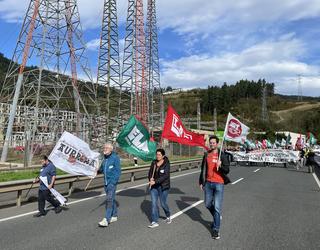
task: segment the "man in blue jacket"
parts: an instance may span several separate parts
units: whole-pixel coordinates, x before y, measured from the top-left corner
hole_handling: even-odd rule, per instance
[[[111,223],[117,221],[117,208],[115,200],[116,185],[117,185],[121,173],[120,160],[119,156],[113,151],[113,145],[110,143],[106,143],[103,148],[104,158],[100,167],[100,172],[103,172],[104,176],[104,186],[106,194],[106,211],[105,216],[102,221],[97,224],[102,227],[107,227]]]

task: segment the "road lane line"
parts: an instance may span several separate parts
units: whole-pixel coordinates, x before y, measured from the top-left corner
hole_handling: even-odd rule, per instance
[[[0,223],[1,222],[9,220],[14,219],[25,216],[34,214],[38,212],[38,210],[36,211],[34,211],[18,215],[6,218],[0,219]]]
[[[315,180],[319,187],[320,189],[320,182],[316,174],[314,173],[312,173],[313,176]]]
[[[261,169],[259,168],[255,170],[252,172],[257,172]]]
[[[170,179],[174,179],[180,177],[189,175],[197,173],[201,172],[200,171],[199,169],[198,171],[190,172],[191,173],[186,173],[184,174],[171,177],[170,178]]]
[[[34,211],[33,211],[26,213],[17,215],[5,218],[0,219],[0,222],[2,222],[18,218],[25,216],[34,214],[38,212],[38,210]],[[69,202],[67,202],[68,205],[75,204],[84,201],[90,200],[101,197],[107,195],[104,193],[99,195],[98,195],[73,201]],[[144,184],[134,185],[136,186],[127,187],[117,190],[116,193],[136,188],[141,187],[148,185],[148,183],[142,183]],[[197,173],[201,172],[199,171],[200,170],[189,173],[187,173],[171,177],[171,179],[173,179]]]
[[[171,216],[171,219],[173,219],[181,215],[187,211],[193,208],[194,207],[195,207],[200,204],[204,202],[204,200],[200,200],[195,203],[191,205],[176,213]]]
[[[245,178],[241,178],[231,183],[233,185],[243,180]]]

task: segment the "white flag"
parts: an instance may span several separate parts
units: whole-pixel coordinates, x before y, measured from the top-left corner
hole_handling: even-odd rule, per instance
[[[67,200],[66,199],[65,197],[64,197],[57,191],[53,188],[51,188],[50,191],[55,197],[59,202],[61,205],[65,205]],[[47,177],[39,176],[41,177],[39,177],[43,184],[48,188],[48,182]]]
[[[88,144],[79,138],[65,131],[55,146],[49,157],[48,157],[56,167],[68,173],[75,175],[85,175],[94,178],[96,174],[96,170],[99,166],[99,153],[91,150]]]
[[[231,115],[229,112],[226,124],[225,133],[225,139],[229,141],[232,141],[240,143],[244,143],[246,139],[246,137],[249,133],[249,127],[248,127],[242,123],[236,118]]]

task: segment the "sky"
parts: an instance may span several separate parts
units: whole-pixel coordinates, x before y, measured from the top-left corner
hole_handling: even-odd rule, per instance
[[[275,93],[290,95],[298,95],[299,76],[302,87],[302,95],[320,97],[320,0],[243,0],[239,1],[229,0],[157,0],[157,19],[159,31],[159,55],[162,87],[170,86],[174,88],[206,88],[213,85],[221,86],[225,82],[231,85],[242,79],[255,80],[264,78],[266,81],[275,83]],[[29,0],[0,0],[0,50],[6,57],[11,58],[13,53],[22,22],[29,3]],[[93,75],[96,75],[99,39],[103,6],[104,0],[78,0],[79,11]],[[127,4],[127,0],[118,0],[117,5],[119,26],[120,44],[123,44]]]

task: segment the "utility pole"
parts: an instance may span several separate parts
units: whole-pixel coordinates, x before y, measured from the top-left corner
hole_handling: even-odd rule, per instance
[[[301,74],[298,74],[298,91],[297,100],[301,102],[302,100],[302,89],[301,78]]]
[[[217,131],[217,110],[215,106],[214,108],[213,121],[214,127],[214,131]]]
[[[262,110],[261,117],[262,121],[266,123],[267,121],[268,123],[268,119],[267,102],[267,90],[266,85],[264,85],[262,91]]]
[[[201,107],[199,102],[197,105],[197,129],[200,130],[201,130]]]

